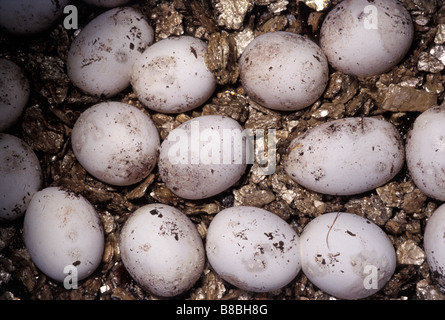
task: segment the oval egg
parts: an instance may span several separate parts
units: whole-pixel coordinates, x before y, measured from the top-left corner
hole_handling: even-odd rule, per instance
[[[67,277],[67,270],[76,270],[76,280],[82,280],[94,272],[101,262],[104,248],[104,235],[102,225],[94,208],[84,197],[56,187],[48,187],[34,194],[26,212],[24,222],[24,241],[32,260],[41,271],[54,280],[61,282]]]
[[[224,280],[241,289],[256,292],[266,292],[278,289],[290,283],[300,271],[301,267],[299,253],[299,237],[287,222],[271,212],[259,208],[246,206],[229,207],[221,211],[214,217],[208,229],[206,243],[206,251],[208,259],[212,267]]]
[[[135,61],[154,40],[154,31],[141,13],[131,7],[120,7],[106,11],[89,22],[72,42],[67,56],[67,73],[74,85],[90,95],[110,97],[120,92],[130,85],[130,70]]]
[[[190,289],[199,278],[204,268],[205,256],[202,240],[195,226],[189,218],[176,208],[161,204],[149,204],[138,209],[127,219],[121,232],[119,245],[121,252],[121,258],[126,268],[134,280],[147,291],[160,296],[169,297],[178,295]]]
[[[412,128],[407,135],[406,148],[406,159],[409,172],[414,182],[419,189],[428,196],[438,200],[445,201],[445,109],[445,105],[442,106],[432,107],[417,117]]]
[[[445,204],[443,204],[435,210],[429,219],[426,226],[424,236],[424,248],[427,259],[433,278],[439,283],[441,287],[445,289]]]
[[[288,149],[288,153],[285,162],[285,169],[288,175],[297,183],[307,188],[320,193],[335,195],[349,195],[362,193],[373,189],[384,184],[393,178],[400,170],[404,163],[404,143],[400,134],[392,124],[384,120],[366,118],[348,118],[330,121],[312,128],[292,141]]]
[[[300,249],[302,270],[311,282],[326,293],[342,299],[361,299],[372,295],[381,289],[388,281],[394,273],[396,265],[396,254],[393,246],[387,235],[376,225],[370,221],[357,215],[343,212],[332,212],[319,216],[308,223],[300,237]]]

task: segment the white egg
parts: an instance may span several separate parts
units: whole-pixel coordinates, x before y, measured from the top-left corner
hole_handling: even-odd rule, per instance
[[[432,277],[445,289],[445,204],[444,204],[437,208],[429,219],[426,226],[424,236],[424,247],[430,269],[432,273]]]
[[[5,221],[11,221],[20,217],[24,214],[27,207],[34,193],[40,189],[42,182],[42,175],[40,163],[37,157],[31,148],[25,142],[18,138],[8,134],[0,133],[0,222]]]
[[[377,75],[387,71],[400,62],[407,53],[412,43],[414,35],[414,30],[410,14],[398,0],[344,0],[332,9],[323,21],[320,33],[320,45],[332,66],[344,73],[359,76],[366,76]]]
[[[181,294],[191,288],[199,278],[203,270],[205,261],[205,254],[202,240],[195,226],[189,218],[176,208],[161,204],[148,204],[135,211],[126,221],[120,235],[120,247],[122,260],[126,268],[135,281],[147,291],[160,296],[169,297]]]
[[[52,26],[56,21],[62,15],[64,7],[69,3],[69,0],[0,0],[0,26],[12,33],[25,35],[30,34],[35,34],[45,30]]]
[[[113,8],[116,7],[121,6],[130,1],[128,0],[83,0],[85,3],[96,6],[101,7]]]
[[[133,106],[119,102],[104,102],[92,106],[80,115],[72,130],[71,142],[74,153],[80,164],[93,176],[106,183],[119,186],[127,186],[138,182],[148,176],[155,166],[157,161],[160,142],[159,134],[152,120],[141,110]]]
[[[89,22],[71,44],[67,59],[67,72],[74,85],[90,95],[108,97],[116,95],[130,85],[130,70],[135,61],[154,40],[154,31],[139,11],[129,7],[121,7],[106,11]]]
[[[54,280],[61,282],[68,276],[67,270],[73,271],[75,266],[77,280],[82,280],[94,272],[101,262],[104,248],[104,237],[102,225],[94,208],[84,197],[56,187],[48,187],[34,194],[26,212],[24,222],[24,241],[32,260],[41,271]]]
[[[20,117],[26,104],[27,104],[30,92],[29,83],[21,68],[13,62],[5,59],[0,59],[0,132],[6,131],[16,123]]]
[[[170,132],[161,145],[158,166],[161,177],[166,186],[177,195],[186,199],[201,199],[213,196],[222,192],[235,184],[245,172],[250,153],[241,125],[232,118],[218,115],[208,115],[194,118],[182,124]]]
[[[373,189],[384,184],[390,180],[399,172],[403,165],[405,156],[404,143],[397,129],[390,122],[373,118],[346,118],[327,122],[310,129],[293,140],[288,149],[288,153],[285,159],[285,169],[288,175],[297,183],[307,188],[320,193],[336,195],[349,195],[362,193]]]
[[[445,105],[431,108],[419,115],[415,121],[412,128],[407,135],[406,150],[406,159],[409,172],[414,182],[419,189],[428,196],[438,200],[445,201],[445,109]]]
[[[339,212],[333,212],[319,216],[306,225],[300,237],[300,249],[302,270],[309,280],[320,289],[329,294],[342,299],[361,299],[372,295],[381,289],[393,275],[396,265],[396,256],[394,248],[389,238],[378,226],[366,219],[354,214]]]
[[[188,111],[201,105],[210,98],[216,87],[216,79],[205,63],[206,44],[202,40],[188,36],[166,38],[159,41],[147,49],[142,56],[138,58],[133,67],[131,74],[131,83],[134,91],[138,98],[147,108],[164,113],[178,113]]]
[[[265,33],[255,38],[246,48],[242,54],[239,64],[240,76],[243,87],[250,98],[261,105],[271,109],[286,111],[300,110],[314,103],[323,93],[327,84],[329,71],[327,59],[319,46],[309,39],[295,33],[278,31]]]
[[[241,289],[256,292],[266,292],[278,289],[288,284],[294,279],[301,269],[299,254],[299,237],[287,222],[271,212],[255,207],[239,206],[225,209],[218,213],[211,222],[207,233],[206,246],[207,257],[212,267],[224,280]]]

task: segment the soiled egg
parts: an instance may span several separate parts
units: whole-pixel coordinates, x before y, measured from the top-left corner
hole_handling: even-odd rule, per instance
[[[6,59],[0,59],[0,132],[6,131],[16,123],[20,117],[26,104],[27,104],[29,96],[29,82],[21,68],[13,62]]]
[[[434,279],[445,289],[445,204],[444,204],[437,208],[429,219],[426,226],[424,236],[424,248],[428,263]]]
[[[134,91],[140,101],[149,109],[164,113],[178,113],[188,111],[201,105],[211,96],[216,88],[216,80],[214,76],[205,64],[206,43],[199,39],[189,36],[180,36],[160,40],[148,48],[137,60],[133,66],[131,73],[131,83]]]
[[[112,8],[117,7],[125,4],[130,1],[128,0],[83,0],[84,2],[94,6]]]
[[[24,220],[24,242],[33,262],[41,271],[54,280],[62,282],[69,276],[76,280],[82,280],[94,272],[101,262],[104,248],[104,237],[103,228],[94,207],[83,197],[72,192],[55,187],[48,187],[34,194],[26,212]],[[75,275],[67,273],[68,269],[71,273],[75,270]]]
[[[238,206],[225,209],[218,213],[211,222],[207,233],[206,246],[207,257],[213,269],[225,280],[235,286],[242,289],[255,292],[266,292],[278,289],[290,283],[300,271],[301,267],[299,253],[299,238],[297,234],[288,223],[273,213],[260,208],[245,206]]]
[[[154,31],[139,11],[129,7],[120,7],[106,11],[95,18],[87,24],[73,41],[69,50],[67,60],[67,72],[74,85],[89,95],[110,97],[120,92],[130,85],[130,70],[135,61],[154,40]]]
[[[409,172],[414,182],[419,189],[428,196],[438,200],[445,201],[445,109],[445,105],[431,108],[419,115],[416,119],[412,128],[407,135],[406,150],[406,159]]]
[[[0,222],[5,221],[11,221],[23,216],[32,197],[40,188],[42,183],[42,176],[41,167],[38,158],[31,148],[25,142],[18,138],[8,134],[0,133]]]
[[[69,2],[69,0],[12,0],[0,0],[0,26],[12,33],[26,35],[39,33],[51,27],[62,14],[64,8]]]
[[[250,153],[241,125],[233,118],[217,115],[208,115],[194,118],[182,124],[170,132],[161,145],[158,166],[162,180],[173,193],[185,199],[201,199],[213,196],[224,191],[236,183],[245,172]]]
[[[382,185],[392,179],[402,168],[405,158],[404,143],[400,134],[392,124],[384,120],[366,118],[348,118],[330,121],[312,128],[292,141],[288,149],[288,153],[285,162],[285,169],[288,175],[297,183],[307,188],[320,193],[336,195],[349,195],[363,193]]]
[[[300,249],[302,270],[312,283],[325,292],[341,299],[361,299],[372,295],[381,289],[393,275],[396,265],[396,254],[393,246],[387,235],[376,225],[370,221],[357,215],[343,212],[333,212],[321,215],[314,219],[306,225],[300,237]]]
[[[148,204],[135,211],[126,221],[120,235],[120,247],[122,260],[126,268],[134,280],[147,291],[160,296],[169,297],[178,295],[190,289],[199,278],[204,268],[205,256],[202,240],[193,222],[184,214],[176,208],[162,204]]]
[[[152,120],[141,110],[136,107],[120,102],[104,102],[94,105],[83,112],[77,120],[72,130],[71,141],[74,154],[81,165],[92,175],[103,182],[120,186],[127,186],[138,182],[145,178],[153,169],[157,163],[160,140],[158,131]]]
[[[366,76],[377,75],[387,71],[400,62],[407,53],[412,43],[414,35],[414,30],[410,14],[398,0],[344,0],[334,7],[324,19],[320,32],[320,45],[332,66],[344,73],[359,76]]]
[[[324,53],[319,46],[309,39],[295,33],[279,31],[265,33],[255,38],[246,48],[242,54],[239,65],[241,83],[246,92],[251,99],[263,106],[275,110],[290,111],[303,109],[316,101],[324,92],[328,79],[328,63]]]

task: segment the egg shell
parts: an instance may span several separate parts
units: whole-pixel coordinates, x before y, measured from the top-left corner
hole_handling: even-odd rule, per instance
[[[12,0],[0,0],[0,26],[3,27],[11,33],[24,35],[35,34],[43,31],[51,27],[62,14],[64,7],[69,4],[69,0]]]
[[[402,60],[409,50],[414,36],[414,29],[410,14],[399,1],[391,0],[344,0],[334,7],[328,14],[322,24],[320,32],[320,45],[332,66],[344,73],[363,77],[380,74],[389,70]]]
[[[246,140],[242,135],[243,129],[237,121],[229,117],[217,115],[208,115],[194,118],[185,122],[170,132],[166,139],[161,144],[158,166],[161,177],[166,186],[177,195],[186,199],[201,199],[211,197],[224,191],[236,183],[245,172],[247,165],[247,160],[250,154]]]
[[[0,132],[4,132],[13,126],[18,120],[22,114],[24,108],[28,101],[30,92],[29,83],[22,69],[15,63],[6,59],[0,59]]]
[[[103,182],[119,186],[131,185],[140,181],[149,175],[157,163],[160,141],[159,134],[152,120],[141,110],[133,106],[119,102],[103,102],[90,107],[80,115],[73,128],[71,138],[71,142],[74,154],[81,165],[92,175]]]
[[[93,206],[84,197],[56,187],[48,187],[34,194],[28,207],[24,220],[24,241],[32,260],[39,269],[48,276],[56,281],[63,282],[67,276],[65,267],[74,266],[77,271],[77,280],[81,280],[92,274],[100,264],[104,248],[104,238],[103,229],[98,216]]]
[[[42,182],[42,173],[39,161],[33,150],[25,142],[18,138],[8,134],[0,133],[0,222],[11,221],[23,216],[30,201],[34,193],[40,189]]]
[[[199,39],[189,36],[182,36],[163,39],[149,47],[133,66],[131,74],[131,83],[134,91],[140,101],[149,109],[164,113],[177,113],[189,111],[201,105],[210,98],[216,88],[216,80],[214,76],[205,64],[206,43]]]
[[[426,256],[433,278],[439,283],[441,287],[445,289],[445,204],[443,204],[436,209],[428,220],[424,234],[424,247]]]
[[[419,189],[428,196],[438,200],[445,201],[445,109],[445,105],[430,108],[417,117],[410,131],[408,132],[406,146],[406,159],[409,172],[414,182]]]
[[[314,103],[323,93],[327,84],[329,71],[327,59],[319,46],[309,39],[303,36],[289,32],[277,31],[262,34],[251,41],[242,54],[239,64],[240,78],[243,87],[250,98],[261,105],[274,110],[291,111],[302,109]]]
[[[120,7],[106,11],[90,21],[73,41],[70,47],[67,58],[67,72],[74,85],[89,95],[109,97],[116,95],[130,85],[130,71],[133,64],[146,48],[154,42],[154,31],[139,11],[129,7]]]
[[[205,256],[202,240],[194,224],[189,218],[176,208],[162,204],[149,204],[138,209],[127,219],[121,231],[119,244],[123,263],[134,280],[147,291],[160,296],[169,297],[178,295],[190,289],[199,278],[204,268]]]
[[[390,123],[384,120],[366,118],[346,118],[327,122],[310,129],[293,140],[288,149],[288,153],[285,160],[285,169],[288,175],[297,183],[307,188],[320,193],[335,195],[351,195],[366,192],[384,184],[393,178],[400,170],[404,163],[404,143],[397,129]]]
[[[128,0],[83,0],[85,3],[96,6],[101,7],[112,8],[124,5],[130,1]]]
[[[372,295],[381,289],[388,281],[394,273],[396,265],[396,256],[394,248],[389,238],[379,227],[370,221],[357,215],[343,212],[334,212],[321,215],[314,219],[306,225],[300,237],[300,250],[302,270],[311,282],[326,293],[342,299],[361,299]]]
[[[208,259],[212,267],[224,280],[241,289],[256,292],[266,292],[278,289],[290,283],[299,272],[301,268],[299,254],[299,238],[297,234],[288,223],[273,213],[260,208],[245,206],[238,206],[225,209],[218,213],[211,222],[207,232],[206,245],[206,251]]]

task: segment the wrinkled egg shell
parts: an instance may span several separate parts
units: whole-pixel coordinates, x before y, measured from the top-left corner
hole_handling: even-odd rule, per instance
[[[131,74],[131,83],[134,91],[140,101],[149,109],[164,113],[176,113],[185,112],[200,106],[212,95],[216,88],[216,79],[205,63],[206,44],[202,40],[189,36],[164,38],[148,48],[137,60],[133,66]]]
[[[293,140],[288,148],[289,152],[285,161],[285,169],[288,175],[297,183],[307,188],[320,193],[335,195],[351,195],[366,192],[384,184],[393,178],[400,170],[404,163],[404,143],[397,129],[390,122],[373,118],[346,118],[327,122],[310,129]]]
[[[217,115],[207,115],[194,118],[185,122],[170,132],[166,139],[161,144],[158,166],[162,180],[173,193],[185,199],[203,199],[221,193],[236,183],[244,173],[247,167],[246,160],[249,155],[246,140],[242,135],[243,129],[237,121],[229,117]]]
[[[157,163],[160,140],[158,131],[152,120],[141,110],[133,106],[119,102],[103,102],[89,108],[80,115],[73,128],[71,138],[72,147],[75,155],[80,164],[92,175],[103,182],[113,185],[124,186],[136,183],[145,178],[153,169]]]
[[[290,111],[303,109],[316,101],[323,93],[328,80],[328,62],[320,47],[312,41],[300,35],[289,32],[278,31],[265,33],[255,38],[246,48],[242,54],[239,65],[241,84],[250,98],[261,105],[274,110]]]
[[[69,50],[67,60],[67,72],[74,85],[90,95],[110,97],[120,92],[130,85],[130,71],[133,64],[142,53],[154,40],[154,31],[142,14],[133,8],[122,7],[109,10],[96,17],[85,26],[73,41]]]
[[[149,204],[138,209],[127,219],[121,232],[120,239],[121,258],[126,268],[134,280],[147,291],[160,296],[169,297],[180,294],[190,289],[199,278],[204,268],[205,256],[202,240],[195,226],[189,218],[176,208],[161,204]]]
[[[344,73],[359,76],[366,76],[377,75],[387,71],[400,62],[410,49],[414,35],[414,30],[410,14],[399,1],[391,0],[344,0],[332,9],[323,21],[320,33],[320,45],[332,66]]]
[[[52,0],[0,0],[0,26],[3,27],[12,33],[25,35],[30,34],[35,34],[45,30],[52,26],[58,18],[62,15],[64,7],[69,3],[69,0],[60,0],[56,1]]]
[[[8,134],[0,133],[0,221],[11,221],[20,217],[24,214],[29,203],[34,193],[40,189],[42,182],[42,173],[39,161],[33,150],[25,142],[18,138]]]
[[[266,292],[278,289],[286,285],[292,281],[301,269],[299,254],[299,237],[287,222],[271,212],[259,208],[246,206],[238,206],[225,209],[218,213],[211,222],[207,232],[206,251],[208,259],[212,267],[223,279],[241,289],[256,292]]]
[[[407,165],[411,176],[417,187],[428,196],[438,200],[445,201],[445,109],[445,105],[431,108],[419,115],[416,119],[412,128],[407,135],[406,154]]]
[[[443,204],[433,212],[432,216],[429,219],[426,226],[424,236],[424,248],[428,263],[433,277],[445,290],[445,204]]]
[[[6,131],[16,123],[20,117],[26,104],[27,104],[30,92],[29,83],[21,68],[13,62],[5,59],[0,59],[0,132]]]
[[[306,225],[300,237],[300,253],[302,270],[311,282],[326,293],[342,299],[361,299],[372,295],[381,289],[387,282],[395,271],[396,263],[396,256],[394,248],[389,238],[378,226],[366,219],[354,214],[339,212],[334,212],[321,215],[314,219]]]
[[[130,1],[128,0],[83,0],[85,3],[96,6],[101,7],[112,8],[116,7],[121,6]]]
[[[24,222],[24,241],[32,260],[39,269],[48,276],[56,281],[63,282],[67,274],[65,268],[74,266],[77,271],[77,279],[82,280],[94,272],[101,262],[104,248],[104,236],[103,229],[98,216],[93,206],[83,197],[56,187],[48,187],[34,194],[26,212]]]

